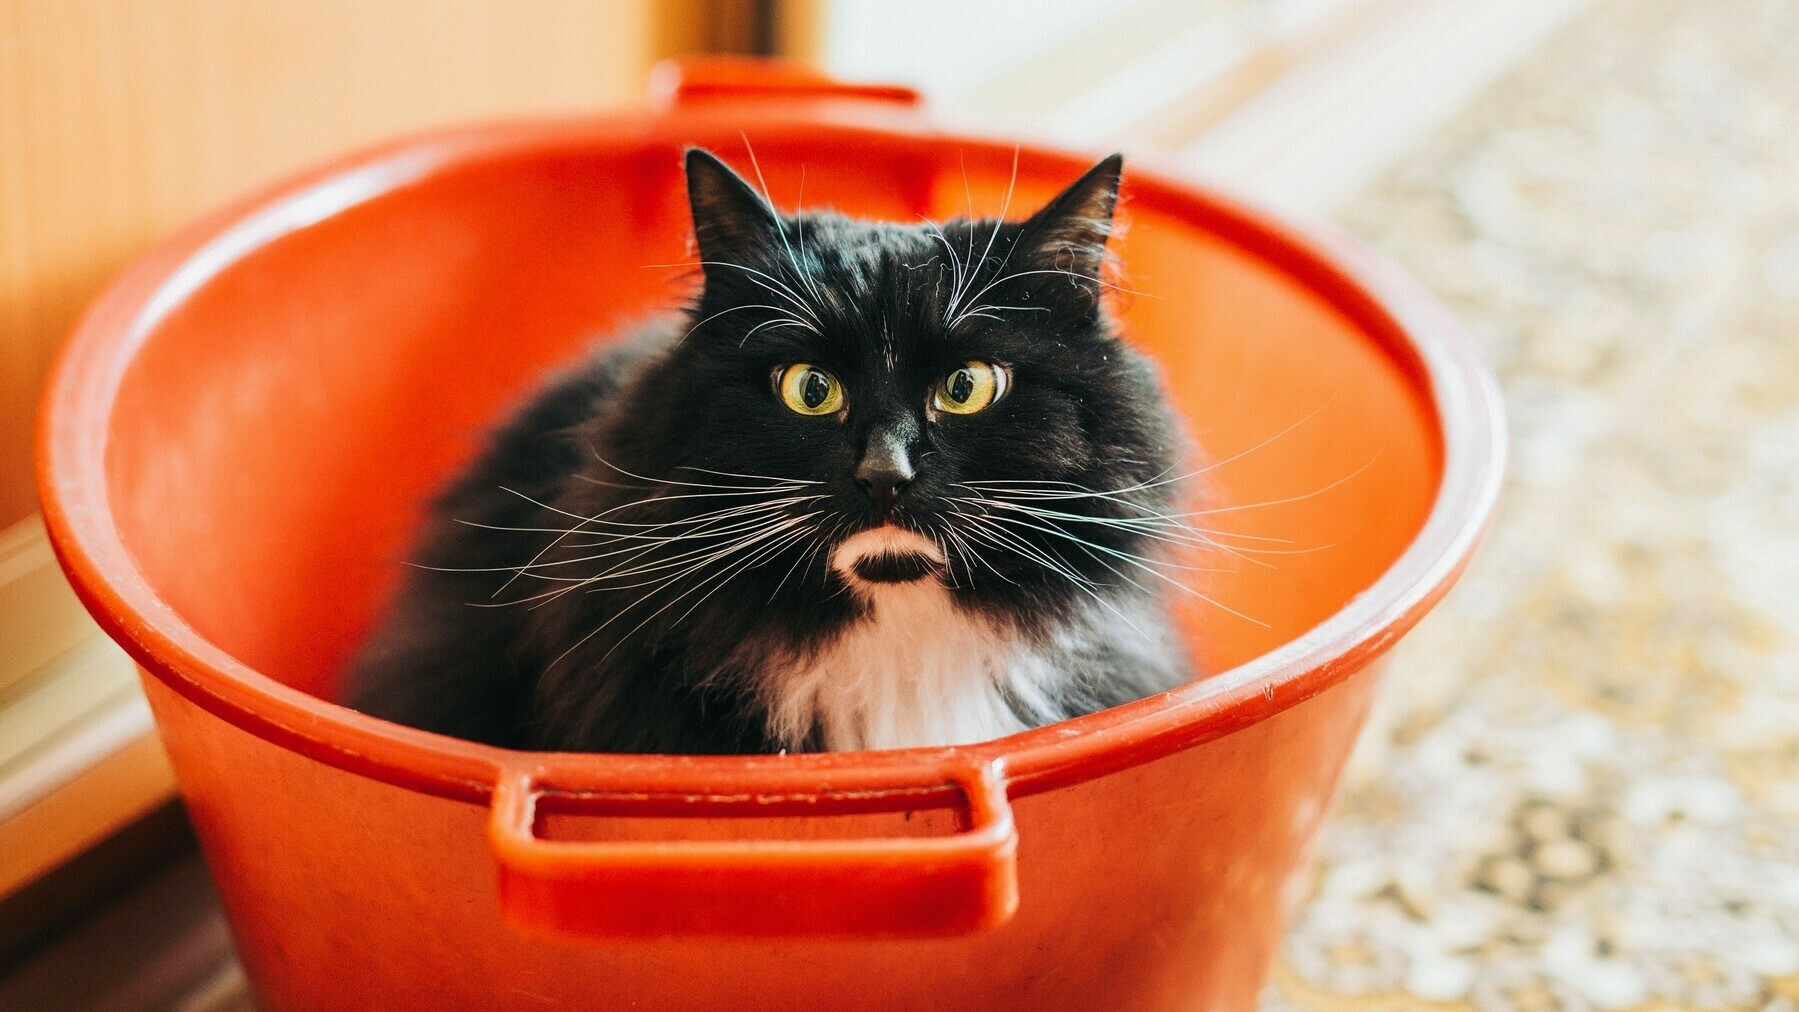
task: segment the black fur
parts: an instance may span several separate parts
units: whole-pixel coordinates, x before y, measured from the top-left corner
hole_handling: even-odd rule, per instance
[[[868,556],[858,560],[854,566],[857,577],[872,583],[901,583],[919,580],[938,572],[940,566],[934,561],[919,553],[888,553]]]
[[[601,349],[594,361],[554,380],[493,436],[486,451],[437,499],[402,593],[350,671],[348,705],[407,724],[490,743],[537,749],[729,753],[818,745],[771,738],[759,693],[763,662],[816,647],[861,618],[866,608],[826,563],[833,544],[882,520],[875,498],[854,477],[873,445],[902,447],[917,472],[895,495],[890,519],[950,547],[946,571],[932,577],[915,562],[875,560],[867,579],[942,578],[959,604],[1042,642],[1095,607],[1072,573],[1111,601],[1154,599],[1156,580],[1108,553],[1153,556],[1160,545],[1139,530],[1080,519],[1168,512],[1179,445],[1152,367],[1117,338],[1102,306],[1100,277],[1122,163],[1105,159],[1026,222],[955,221],[936,227],[867,223],[823,212],[782,218],[721,161],[692,149],[686,167],[705,284],[681,318]],[[1032,713],[1032,724],[1086,712],[1178,684],[1185,670],[1173,651],[1094,642],[1073,651],[1054,713]],[[989,518],[990,540],[973,563],[945,539],[972,507],[952,501],[977,481],[1056,482],[1114,494],[1047,502],[1071,517],[1049,522],[1092,545]],[[946,372],[971,359],[1007,365],[1011,382],[1000,401],[972,416],[927,410],[931,392]],[[846,389],[846,408],[831,416],[804,416],[782,405],[770,378],[796,361],[830,370]],[[689,572],[682,565],[805,513],[803,524]],[[732,506],[816,495],[739,521],[705,517]]]

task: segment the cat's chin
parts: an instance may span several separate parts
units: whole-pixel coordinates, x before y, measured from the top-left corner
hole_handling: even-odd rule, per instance
[[[853,574],[864,582],[880,584],[913,582],[935,574],[941,568],[938,563],[918,553],[909,552],[901,554],[866,555],[858,559],[853,566]]]
[[[854,534],[841,542],[832,553],[832,566],[843,577],[853,583],[870,584],[905,584],[939,575],[948,562],[934,542],[922,535],[888,524]]]

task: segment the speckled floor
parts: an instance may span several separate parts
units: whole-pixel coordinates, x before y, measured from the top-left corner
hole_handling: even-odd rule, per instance
[[[1787,0],[1609,0],[1572,26],[1340,216],[1343,223],[1422,278],[1468,322],[1504,381],[1515,452],[1508,496],[1481,558],[1440,612],[1403,645],[1319,849],[1316,876],[1264,998],[1265,1009],[1793,1009],[1799,1006],[1799,2]]]

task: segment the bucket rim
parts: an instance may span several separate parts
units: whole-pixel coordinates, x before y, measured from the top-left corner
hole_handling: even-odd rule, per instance
[[[1270,264],[1354,322],[1410,378],[1438,425],[1442,476],[1431,509],[1414,539],[1380,577],[1323,622],[1266,654],[1191,684],[1107,710],[969,746],[740,757],[519,752],[391,724],[289,687],[243,663],[201,635],[160,598],[138,568],[113,521],[104,458],[113,403],[135,353],[172,309],[221,270],[269,242],[351,207],[472,162],[541,147],[599,143],[647,149],[713,133],[733,136],[752,119],[758,136],[786,129],[815,140],[910,141],[954,151],[1013,154],[1078,172],[1092,162],[1086,155],[936,130],[912,114],[840,115],[827,103],[792,103],[786,108],[637,112],[594,117],[507,121],[435,130],[339,158],[239,199],[180,230],[129,266],[88,308],[53,366],[40,411],[37,477],[51,543],[75,590],[99,625],[150,674],[205,710],[252,734],[326,764],[392,785],[448,798],[486,804],[500,779],[524,769],[547,789],[569,797],[648,791],[669,795],[867,802],[871,794],[908,793],[940,780],[946,764],[978,763],[1001,771],[1013,798],[1093,779],[1250,727],[1330,687],[1379,658],[1439,600],[1464,569],[1497,507],[1506,453],[1506,432],[1498,384],[1463,328],[1421,284],[1355,240],[1326,226],[1298,224],[1134,159],[1126,177],[1134,201],[1172,215]]]

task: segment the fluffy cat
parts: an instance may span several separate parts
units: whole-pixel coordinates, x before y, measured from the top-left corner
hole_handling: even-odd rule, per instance
[[[1026,221],[956,220],[939,227],[864,222],[825,212],[784,217],[717,157],[692,148],[685,167],[704,286],[684,315],[602,348],[591,361],[549,381],[436,500],[401,593],[349,671],[348,705],[401,723],[484,742],[531,749],[683,753],[738,753],[930,746],[978,741],[1105,708],[1182,684],[1190,675],[1164,615],[1166,548],[1183,540],[1177,519],[1179,438],[1151,365],[1119,339],[1099,297],[1122,160],[1104,159]]]

